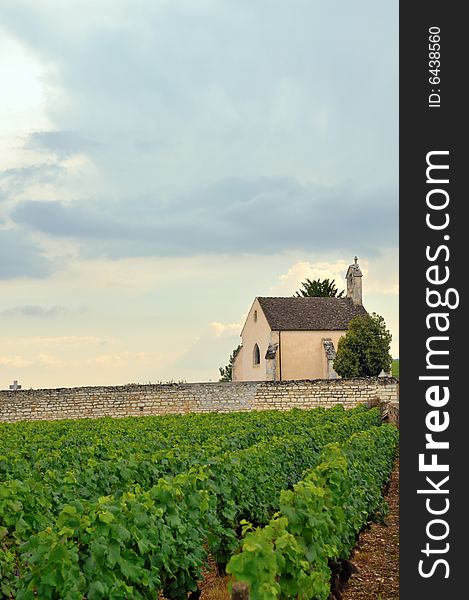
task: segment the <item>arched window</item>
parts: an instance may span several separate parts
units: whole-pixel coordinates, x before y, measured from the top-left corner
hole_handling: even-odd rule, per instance
[[[253,365],[256,366],[260,365],[260,351],[258,346],[257,343],[254,345],[253,354]]]
[[[254,322],[257,322],[258,315],[257,314],[257,310],[255,310],[254,313]]]

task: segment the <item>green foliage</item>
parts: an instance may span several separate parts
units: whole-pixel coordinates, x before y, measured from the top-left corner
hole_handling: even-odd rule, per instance
[[[229,364],[224,367],[219,367],[219,371],[221,376],[219,380],[221,382],[227,382],[232,381],[232,372],[235,359],[241,348],[240,344],[236,349],[234,349],[229,358]]]
[[[399,379],[399,371],[400,363],[399,359],[393,359],[392,364],[392,376],[396,378],[397,379]]]
[[[16,566],[16,562],[15,549],[13,544],[13,540],[9,539],[9,532],[7,528],[0,526],[0,596],[6,598],[10,598],[12,595],[15,588],[16,578],[15,574]]]
[[[378,376],[383,369],[387,374],[391,367],[392,357],[390,353],[391,333],[387,330],[383,317],[374,313],[370,315],[358,316],[351,320],[346,335],[339,340],[337,352],[334,362],[334,369],[340,376],[348,378]]]
[[[63,507],[54,525],[32,536],[21,546],[23,562],[28,565],[23,581],[27,590],[39,590],[41,598],[110,598],[153,598],[159,589],[164,590],[166,598],[181,598],[188,590],[195,590],[206,555],[202,540],[207,537],[207,514],[215,511],[215,499],[206,491],[200,489],[200,483],[207,477],[201,472],[182,474],[172,479],[163,479],[145,492],[137,484],[132,492],[126,492],[119,497],[111,496],[100,497],[95,501],[75,501]],[[72,581],[70,589],[78,595],[68,595],[68,580]]]
[[[342,290],[339,294],[334,280],[325,279],[321,281],[320,279],[314,280],[307,278],[305,282],[302,282],[302,288],[293,295],[296,297],[335,297],[339,298],[343,297],[344,291]]]
[[[343,443],[354,433],[371,429],[381,422],[378,409],[367,410],[362,406],[347,412],[339,405],[330,409],[279,411],[47,422],[29,422],[0,425],[0,595],[26,600],[35,598],[54,599],[154,598],[161,589],[167,598],[186,598],[187,592],[195,590],[209,551],[224,566],[239,545],[238,534],[242,523],[247,520],[256,525],[266,525],[279,508],[280,493],[299,481],[304,471],[316,465],[326,444],[332,441]]]
[[[381,489],[389,477],[397,443],[397,431],[393,426],[384,425],[354,435],[342,445],[336,443],[327,445],[322,453],[321,462],[313,469],[306,472],[302,480],[290,490],[282,491],[280,497],[280,511],[266,527],[246,533],[241,552],[231,558],[226,571],[233,574],[236,580],[247,582],[250,588],[250,599],[258,600],[291,598],[325,600],[329,597],[331,572],[329,566],[331,560],[348,557],[355,543],[357,533],[370,516],[384,509]]]

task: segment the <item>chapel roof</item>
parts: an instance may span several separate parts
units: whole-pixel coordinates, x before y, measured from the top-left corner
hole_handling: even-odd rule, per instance
[[[259,297],[257,298],[272,331],[293,330],[346,330],[354,317],[367,314],[366,309],[361,305],[354,304],[351,298],[321,297]]]

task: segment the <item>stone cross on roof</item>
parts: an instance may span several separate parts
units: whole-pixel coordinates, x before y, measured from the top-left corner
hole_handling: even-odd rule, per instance
[[[16,391],[21,389],[21,385],[19,385],[17,380],[15,380],[12,382],[14,383],[9,386],[10,391],[11,390]]]

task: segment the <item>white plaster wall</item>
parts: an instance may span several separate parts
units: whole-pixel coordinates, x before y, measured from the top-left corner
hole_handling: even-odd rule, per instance
[[[315,379],[327,379],[327,360],[322,341],[325,337],[331,339],[337,351],[338,340],[347,332],[343,331],[335,331],[326,330],[322,331],[281,331],[281,362],[282,380]]]
[[[238,354],[233,371],[233,381],[262,381],[266,380],[266,363],[265,354],[270,343],[278,341],[278,332],[272,332],[257,298],[253,302],[242,331],[242,352]],[[254,367],[253,360],[253,351],[256,343],[258,344],[260,352],[260,364]],[[257,311],[257,322],[254,318],[255,311]]]

